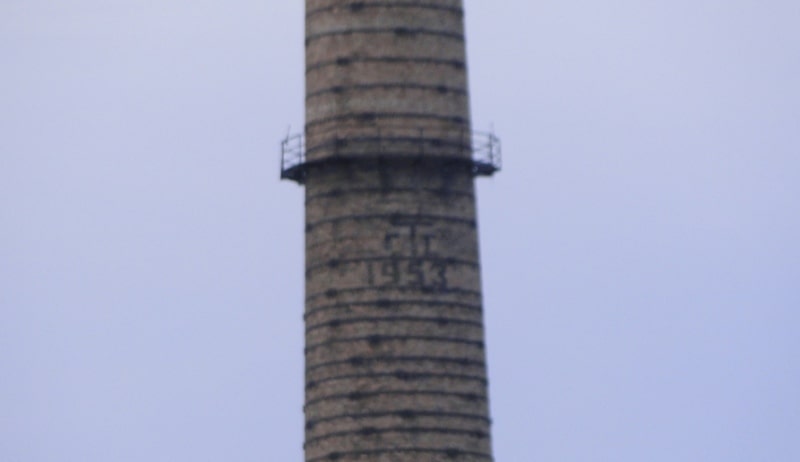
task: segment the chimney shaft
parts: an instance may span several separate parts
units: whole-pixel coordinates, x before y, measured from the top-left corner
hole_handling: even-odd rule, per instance
[[[481,288],[473,176],[484,172],[476,162],[469,117],[462,4],[461,0],[387,1],[306,0],[306,139],[301,177],[294,178],[306,185],[306,403],[305,462],[358,462],[491,461]]]

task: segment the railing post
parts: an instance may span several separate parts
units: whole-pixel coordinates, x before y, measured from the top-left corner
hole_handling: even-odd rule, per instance
[[[495,156],[494,147],[494,137],[492,133],[490,133],[488,137],[489,160],[490,164],[490,165],[494,166],[495,162],[494,154]]]
[[[281,178],[284,178],[284,173],[283,173],[285,169],[284,167],[285,147],[286,139],[285,139],[281,141],[281,146],[280,167],[280,172]]]

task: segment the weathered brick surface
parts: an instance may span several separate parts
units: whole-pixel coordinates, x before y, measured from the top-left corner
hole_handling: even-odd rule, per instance
[[[473,179],[470,168],[469,113],[461,0],[397,1],[306,0],[307,125],[306,228],[306,461],[418,462],[491,461],[483,321]]]
[[[410,149],[408,145],[396,145],[391,138],[417,138],[458,143],[469,130],[469,114],[462,10],[460,2],[370,1],[309,1],[307,5],[306,33],[307,99],[306,111],[308,158],[313,161],[336,155],[375,156],[376,148],[358,144],[358,139],[379,137],[384,140],[380,147],[397,155],[415,155],[423,149],[426,156],[468,156],[467,150],[424,149],[423,143]],[[349,149],[331,144],[338,140],[350,140]]]

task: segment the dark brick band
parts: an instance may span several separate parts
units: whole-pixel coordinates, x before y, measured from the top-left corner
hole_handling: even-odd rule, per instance
[[[306,386],[307,390],[313,389],[322,384],[337,381],[365,379],[391,378],[406,382],[430,379],[449,379],[478,382],[484,385],[488,383],[487,379],[483,376],[479,376],[462,374],[428,373],[400,370],[390,373],[379,373],[351,374],[328,377],[323,379],[307,381]]]
[[[455,460],[461,456],[470,456],[476,458],[492,461],[493,457],[489,454],[452,448],[443,449],[437,448],[420,448],[416,447],[406,448],[389,447],[384,449],[354,451],[342,452],[331,452],[324,456],[306,459],[306,462],[341,461],[347,459],[356,459],[365,456],[369,456],[385,454],[398,454],[402,453],[423,454],[433,454],[445,456],[446,458]]]
[[[350,2],[333,5],[307,10],[306,14],[306,18],[310,18],[317,15],[334,11],[339,8],[347,8],[352,12],[359,12],[369,8],[398,9],[402,8],[423,9],[452,12],[460,17],[463,16],[463,9],[459,7],[440,5],[434,3],[419,1],[397,1],[393,2],[381,1],[377,2],[363,1],[352,1]]]
[[[392,364],[393,363],[418,363],[427,361],[432,362],[437,362],[443,364],[452,364],[460,366],[471,366],[485,368],[485,361],[462,357],[423,356],[419,355],[411,356],[392,356],[381,355],[377,356],[354,356],[344,359],[308,365],[306,367],[306,374],[317,369],[328,367],[338,367],[344,365],[358,366],[362,365],[378,363]]]
[[[305,348],[305,352],[308,353],[316,349],[328,347],[335,344],[348,343],[367,342],[372,345],[378,345],[385,342],[398,341],[421,341],[445,343],[452,343],[468,345],[482,349],[484,345],[483,341],[460,338],[414,335],[380,335],[376,334],[367,336],[344,338],[330,340],[310,345]]]
[[[315,41],[325,38],[338,36],[366,34],[372,35],[381,34],[391,34],[397,36],[412,36],[423,35],[439,37],[455,40],[462,42],[464,41],[463,34],[444,30],[421,28],[399,27],[380,28],[376,27],[368,28],[350,28],[316,33],[307,35],[305,42],[307,46]]]

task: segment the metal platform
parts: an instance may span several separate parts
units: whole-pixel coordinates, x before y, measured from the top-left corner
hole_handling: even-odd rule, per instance
[[[393,130],[382,133],[376,129],[371,133],[358,133],[325,137],[314,145],[307,147],[305,137],[301,134],[293,134],[286,137],[281,144],[281,178],[304,184],[308,169],[311,165],[325,162],[347,160],[352,161],[386,159],[421,159],[446,163],[468,163],[472,174],[476,176],[490,176],[501,169],[502,164],[500,139],[492,133],[476,131],[465,133],[426,133],[424,129],[399,131]]]

